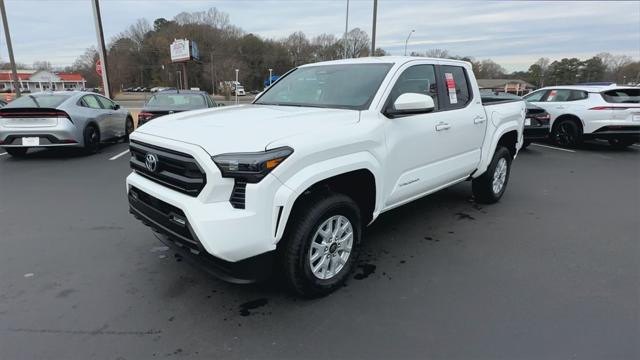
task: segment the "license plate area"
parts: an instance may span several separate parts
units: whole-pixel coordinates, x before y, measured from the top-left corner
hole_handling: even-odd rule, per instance
[[[22,145],[25,146],[29,146],[31,147],[40,145],[40,138],[38,137],[22,137]]]

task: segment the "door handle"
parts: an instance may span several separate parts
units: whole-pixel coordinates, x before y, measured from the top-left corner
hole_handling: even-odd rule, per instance
[[[564,107],[562,106],[557,106],[556,109],[564,109]]]
[[[450,129],[451,126],[447,123],[440,123],[435,126],[436,131],[442,131]]]
[[[484,122],[485,120],[485,118],[481,116],[476,116],[474,119],[474,124],[480,124]]]

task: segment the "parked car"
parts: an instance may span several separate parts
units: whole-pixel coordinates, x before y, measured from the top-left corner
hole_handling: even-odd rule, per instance
[[[529,146],[532,142],[548,140],[550,132],[550,115],[543,109],[526,101],[526,115],[524,125],[524,142],[522,147],[523,149]],[[501,92],[498,93],[482,91],[482,100],[485,104],[493,102],[498,102],[511,99],[522,99],[521,97],[513,94]]]
[[[179,91],[173,90],[174,91],[166,90],[154,94],[144,105],[138,115],[138,127],[157,117],[168,114],[177,113],[185,111],[214,107],[217,105],[206,92],[202,91],[183,90]]]
[[[241,96],[245,96],[246,94],[243,86],[238,85],[234,87],[233,91],[234,95]]]
[[[12,156],[24,156],[30,148],[55,147],[83,147],[89,152],[97,152],[101,142],[121,138],[127,138],[134,128],[134,124],[131,116],[127,110],[111,100],[101,95],[88,92],[44,92],[23,96],[10,102],[0,110],[0,146]]]
[[[524,99],[544,109],[550,114],[551,138],[557,145],[568,147],[577,147],[584,139],[603,139],[608,140],[611,146],[618,148],[627,147],[640,140],[640,88],[615,86],[588,86],[557,86],[543,88],[526,95]]]
[[[292,289],[305,296],[323,295],[340,287],[355,267],[364,226],[371,224],[380,214],[459,182],[471,180],[476,202],[496,203],[505,193],[512,162],[522,144],[525,104],[521,99],[483,105],[470,63],[455,60],[402,57],[386,57],[334,61],[300,66],[281,78],[251,104],[163,116],[135,131],[130,142],[132,172],[126,180],[131,213],[152,228],[163,242],[187,260],[228,281],[246,283],[267,277],[274,262],[280,263],[284,277]]]

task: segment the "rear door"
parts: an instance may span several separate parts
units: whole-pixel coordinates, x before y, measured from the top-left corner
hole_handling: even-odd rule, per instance
[[[588,92],[580,90],[568,89],[553,89],[547,92],[541,103],[534,103],[544,109],[551,115],[550,122],[552,126],[556,118],[562,115],[569,114],[574,115],[580,118],[584,114],[587,107]],[[583,121],[586,119],[580,119]]]

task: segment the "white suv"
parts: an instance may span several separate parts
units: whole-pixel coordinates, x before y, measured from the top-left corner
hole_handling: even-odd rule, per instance
[[[559,146],[576,147],[585,139],[607,139],[612,146],[619,148],[627,147],[640,139],[640,88],[614,86],[563,86],[545,87],[529,94],[523,98],[527,101],[546,110],[551,116],[551,139]]]
[[[251,104],[166,115],[138,128],[130,138],[132,172],[127,179],[130,211],[156,232],[161,240],[186,259],[196,263],[213,274],[233,282],[249,282],[268,276],[272,261],[277,262],[291,288],[304,295],[321,295],[338,288],[354,268],[363,227],[371,223],[382,213],[459,182],[470,180],[477,202],[496,203],[505,192],[512,162],[523,142],[525,103],[520,99],[509,99],[483,104],[470,63],[452,60],[404,57],[383,57],[335,61],[301,66],[281,77]]]

